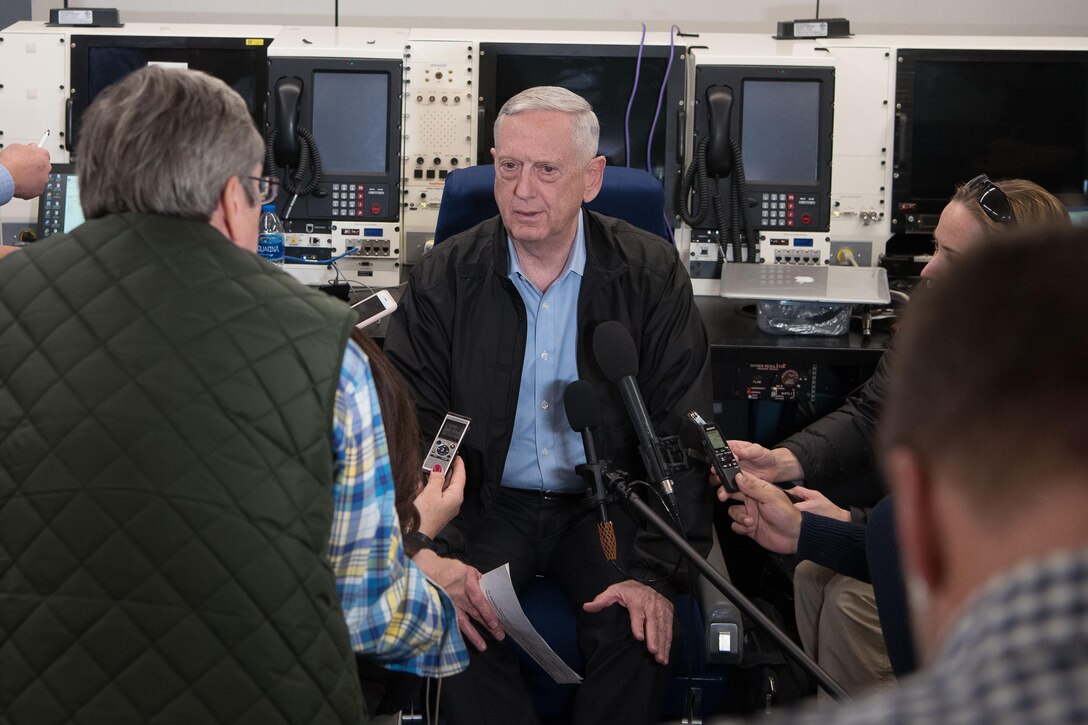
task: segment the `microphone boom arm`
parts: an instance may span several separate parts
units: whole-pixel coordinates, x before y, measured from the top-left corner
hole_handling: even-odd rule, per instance
[[[815,678],[818,684],[838,702],[845,702],[850,698],[843,688],[832,678],[742,593],[703,557],[694,548],[631,489],[620,473],[606,470],[603,477],[609,492],[615,495],[634,513],[665,538],[707,578],[715,587],[775,640],[798,664]]]

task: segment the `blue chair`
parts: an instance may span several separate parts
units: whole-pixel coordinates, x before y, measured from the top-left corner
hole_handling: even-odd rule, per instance
[[[606,215],[623,219],[636,226],[671,241],[671,231],[664,212],[664,193],[661,183],[648,172],[631,168],[606,166],[601,191],[595,199],[585,205],[589,209]],[[446,179],[434,239],[437,244],[499,213],[494,198],[494,165],[481,165],[454,170]]]
[[[680,719],[689,689],[700,689],[700,714],[713,713],[728,694],[727,665],[740,661],[743,636],[740,611],[701,576],[696,597],[682,595],[676,603],[677,617],[681,625],[676,637],[682,640],[682,655],[670,662],[670,682],[661,714],[663,719]],[[636,169],[606,166],[601,191],[586,207],[594,211],[624,220],[671,242],[671,233],[664,211],[664,193],[661,184],[650,173]],[[447,176],[434,238],[437,244],[499,213],[494,198],[494,166],[488,165],[458,169]],[[530,621],[562,659],[575,671],[584,672],[584,661],[577,645],[577,623],[566,597],[556,584],[539,576],[520,592],[519,599]],[[522,672],[542,723],[562,723],[568,721],[577,685],[557,685],[525,653],[519,653]],[[708,561],[728,576],[716,537]],[[726,639],[731,643],[728,652],[720,649]]]

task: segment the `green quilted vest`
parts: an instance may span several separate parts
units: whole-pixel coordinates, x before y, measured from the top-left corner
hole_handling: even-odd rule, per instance
[[[304,287],[253,254],[233,246],[207,223],[139,214],[120,214],[89,222],[66,235],[40,243],[0,261],[0,723],[51,723],[365,723],[353,655],[326,552],[333,512],[331,423],[337,376],[353,317],[341,303]]]

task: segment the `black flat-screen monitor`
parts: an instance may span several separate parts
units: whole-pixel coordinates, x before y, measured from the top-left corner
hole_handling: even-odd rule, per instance
[[[267,48],[271,38],[94,35],[72,35],[70,55],[71,65],[71,92],[66,145],[70,152],[76,153],[80,124],[83,114],[100,91],[150,63],[203,71],[224,81],[244,99],[258,129],[264,126],[264,106],[267,87]]]
[[[547,85],[563,87],[583,97],[592,105],[600,124],[599,152],[611,166],[629,166],[649,171],[664,183],[667,213],[671,218],[672,201],[680,170],[679,131],[682,126],[682,104],[685,79],[684,47],[642,46],[633,45],[594,45],[503,43],[482,43],[480,47],[479,94],[482,111],[478,133],[477,164],[493,163],[490,149],[494,146],[493,126],[501,106],[514,95],[531,87]]]
[[[993,179],[1024,178],[1037,182],[1075,209],[1088,207],[1088,51],[1052,51],[902,49],[898,53],[896,91],[897,113],[893,184],[893,231],[930,238],[941,212],[957,185],[985,172]]]

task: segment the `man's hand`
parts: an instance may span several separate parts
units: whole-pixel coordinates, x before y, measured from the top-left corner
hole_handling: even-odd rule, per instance
[[[486,651],[486,643],[482,636],[472,624],[473,620],[481,624],[498,640],[504,639],[505,635],[497,615],[480,588],[479,582],[481,574],[478,570],[457,560],[441,557],[429,550],[422,550],[413,557],[413,562],[430,578],[437,583],[451,598],[456,606],[458,626],[466,639],[479,651]]]
[[[48,151],[32,144],[11,144],[0,150],[0,165],[4,166],[12,176],[14,183],[14,196],[21,199],[31,199],[42,194],[48,180],[48,175],[51,168]]]
[[[818,491],[800,486],[795,486],[789,489],[789,493],[803,500],[795,504],[797,509],[846,522],[851,521],[851,514],[849,510],[843,509],[831,502],[828,498]]]
[[[736,478],[745,506],[732,506],[727,510],[733,521],[732,528],[734,532],[748,536],[768,550],[782,554],[796,553],[801,523],[801,513],[782,490],[770,483],[746,473],[739,473]]]
[[[738,440],[729,440],[728,444],[736,459],[741,470],[765,481],[788,481],[803,478],[804,474],[796,457],[792,452],[785,448],[768,449],[756,443]],[[724,502],[731,495],[720,486],[717,491],[717,499]],[[713,473],[711,477],[711,484],[721,484]]]
[[[611,585],[593,600],[582,607],[588,612],[598,612],[614,604],[619,604],[627,609],[630,617],[632,633],[637,640],[645,642],[649,652],[653,654],[658,664],[667,665],[672,638],[673,605],[664,597],[646,585],[633,580],[627,580],[620,583]]]

